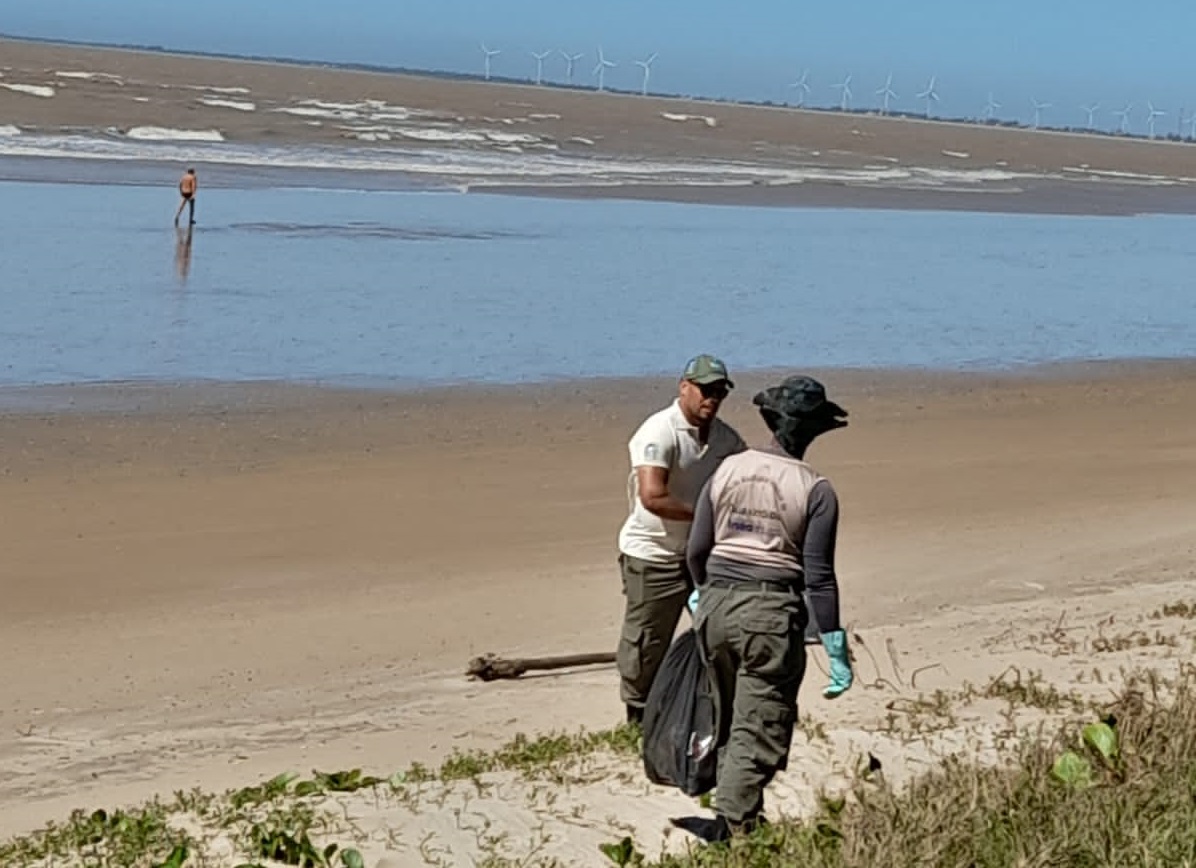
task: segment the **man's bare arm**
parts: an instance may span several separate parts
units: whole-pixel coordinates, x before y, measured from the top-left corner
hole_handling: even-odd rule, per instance
[[[690,521],[693,517],[693,510],[668,492],[668,468],[653,466],[641,466],[636,468],[636,474],[640,500],[645,509],[665,520]]]

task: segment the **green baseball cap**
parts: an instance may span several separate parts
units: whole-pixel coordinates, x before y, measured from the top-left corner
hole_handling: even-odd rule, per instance
[[[711,355],[701,354],[689,360],[682,375],[682,379],[698,384],[709,384],[717,382],[725,382],[728,388],[734,388],[734,383],[730,380],[725,363],[721,360]]]

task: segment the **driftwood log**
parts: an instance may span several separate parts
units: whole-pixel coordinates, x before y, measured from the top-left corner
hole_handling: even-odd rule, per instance
[[[529,671],[545,671],[593,665],[614,663],[617,659],[614,652],[567,655],[553,657],[505,659],[489,653],[472,659],[469,663],[466,673],[469,677],[486,681],[501,679],[515,679]]]

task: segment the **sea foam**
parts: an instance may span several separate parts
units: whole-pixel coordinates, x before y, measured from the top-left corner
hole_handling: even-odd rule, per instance
[[[699,115],[694,115],[666,112],[662,112],[661,117],[667,120],[681,122],[685,122],[691,120],[701,121],[707,126],[712,128],[717,126],[717,119],[711,116]]]
[[[124,85],[123,77],[113,74],[99,72],[79,71],[55,71],[54,75],[59,78],[81,80],[92,80],[99,79],[111,82],[120,85]]]
[[[125,134],[128,138],[142,141],[187,142],[224,142],[224,136],[217,130],[187,130],[150,126],[139,126],[129,129]]]
[[[245,112],[252,112],[256,110],[256,105],[252,102],[222,99],[212,98],[202,98],[198,101],[205,105],[215,107],[223,107]]]
[[[18,84],[0,83],[0,87],[6,88],[12,91],[44,98],[51,98],[55,96],[55,89],[49,86],[39,85]]]
[[[514,141],[496,143],[481,131],[377,125],[341,128],[343,132],[374,144],[363,146],[254,145],[226,142],[218,130],[185,130],[154,127],[109,130],[107,135],[43,135],[0,127],[0,156],[34,156],[121,160],[190,160],[201,154],[206,163],[279,168],[395,172],[455,190],[516,184],[553,188],[657,185],[723,187],[754,185],[773,188],[810,183],[943,191],[966,189],[989,192],[1016,192],[1024,179],[1063,179],[1076,176],[1076,170],[1062,173],[1025,173],[990,167],[953,169],[879,164],[857,168],[730,161],[673,159],[634,159],[563,152],[537,153],[530,149],[552,147],[548,141],[524,143],[527,153]],[[1079,176],[1090,181],[1126,181],[1128,175],[1089,169]],[[1130,177],[1138,183],[1194,183],[1192,178]],[[405,137],[416,140],[407,148],[385,143],[388,135],[395,142]]]

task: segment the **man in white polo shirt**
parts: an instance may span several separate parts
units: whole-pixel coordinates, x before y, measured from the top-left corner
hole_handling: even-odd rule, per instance
[[[617,654],[621,697],[626,707],[628,721],[641,721],[644,705],[693,585],[684,556],[695,502],[702,487],[724,458],[747,448],[737,431],[717,418],[719,408],[733,386],[724,363],[711,355],[700,355],[690,360],[680,378],[678,398],[668,407],[647,418],[629,441],[631,472],[628,483],[629,514],[619,534],[620,563],[626,607]]]

